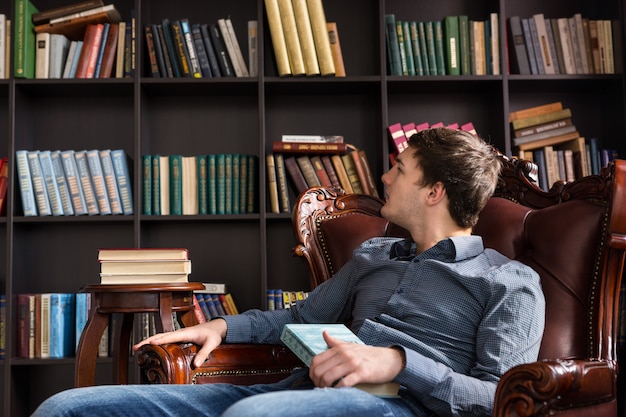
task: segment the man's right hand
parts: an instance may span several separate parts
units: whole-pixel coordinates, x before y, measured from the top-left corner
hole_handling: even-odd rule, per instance
[[[143,345],[148,344],[157,345],[181,342],[192,343],[201,346],[194,358],[193,363],[195,367],[201,366],[212,350],[216,348],[222,341],[226,335],[227,327],[225,320],[218,318],[208,322],[170,332],[156,334],[145,339],[133,346],[133,350],[136,351]]]

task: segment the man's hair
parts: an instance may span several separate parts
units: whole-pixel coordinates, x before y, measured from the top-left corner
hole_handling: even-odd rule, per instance
[[[436,128],[423,130],[411,136],[408,143],[418,164],[423,170],[423,186],[430,186],[440,182],[444,185],[449,199],[449,210],[452,217],[459,226],[466,228],[474,226],[478,220],[478,215],[494,192],[498,179],[501,167],[499,159],[493,147],[478,137],[464,131],[445,128]]]

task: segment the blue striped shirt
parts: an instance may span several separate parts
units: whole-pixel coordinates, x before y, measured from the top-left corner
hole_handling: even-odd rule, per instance
[[[363,243],[354,253],[353,258],[332,279],[317,287],[306,300],[287,310],[268,311],[252,310],[237,316],[225,316],[228,327],[225,342],[278,343],[281,331],[285,323],[333,323],[351,321],[351,328],[367,344],[378,346],[400,345],[405,349],[407,366],[396,378],[418,401],[438,415],[491,415],[496,385],[505,371],[516,365],[536,360],[543,332],[545,304],[538,275],[530,268],[483,246],[482,238],[474,235],[444,239],[433,247],[415,256],[415,246],[409,241],[393,238],[374,238]]]

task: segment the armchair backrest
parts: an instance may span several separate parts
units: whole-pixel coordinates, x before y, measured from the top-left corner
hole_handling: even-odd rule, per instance
[[[546,299],[546,327],[539,358],[598,358],[616,360],[616,346],[618,323],[618,301],[626,247],[626,161],[616,160],[600,175],[586,177],[571,183],[556,183],[549,192],[542,191],[530,179],[534,166],[527,162],[501,156],[503,168],[495,195],[481,214],[475,233],[483,237],[485,245],[530,266],[540,274]],[[293,213],[293,223],[297,243],[293,253],[303,258],[308,266],[312,288],[330,278],[351,256],[354,249],[363,241],[374,236],[408,236],[407,232],[380,217],[381,200],[367,195],[345,195],[342,191],[314,187],[300,196]]]

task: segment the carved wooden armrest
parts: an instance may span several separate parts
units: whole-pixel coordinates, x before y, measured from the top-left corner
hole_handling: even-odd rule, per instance
[[[279,345],[235,344],[223,344],[216,348],[202,366],[196,368],[192,367],[192,360],[199,348],[196,344],[143,345],[138,351],[136,358],[138,364],[141,369],[143,382],[166,384],[196,384],[226,382],[241,385],[276,382],[286,377],[296,368],[303,366],[302,362],[288,349]]]
[[[509,370],[502,378],[497,386],[494,408],[494,416],[540,416],[556,414],[566,409],[589,407],[589,412],[593,414],[594,407],[614,401],[616,397],[617,366],[613,361],[585,359],[546,360],[517,366]]]

